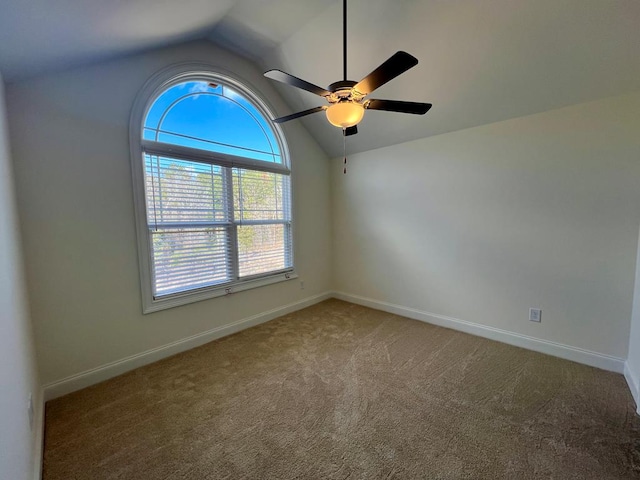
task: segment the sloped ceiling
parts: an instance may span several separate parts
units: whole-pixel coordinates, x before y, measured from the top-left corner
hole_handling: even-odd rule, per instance
[[[357,81],[398,50],[406,50],[420,60],[419,65],[376,91],[371,97],[429,102],[435,105],[425,117],[368,111],[359,127],[360,133],[348,139],[348,152],[358,152],[450,131],[517,117],[640,89],[640,1],[631,0],[350,0],[348,20],[348,77]],[[58,69],[196,38],[206,38],[253,60],[263,69],[279,68],[323,87],[342,78],[342,2],[335,0],[187,0],[176,2],[148,0],[109,2],[98,0],[60,0],[52,4],[43,0],[4,0],[0,20],[0,69],[9,81]],[[321,112],[301,120],[331,157],[342,154],[341,130],[329,125]],[[281,115],[323,104],[324,99],[290,87],[278,86],[292,110],[275,112]]]

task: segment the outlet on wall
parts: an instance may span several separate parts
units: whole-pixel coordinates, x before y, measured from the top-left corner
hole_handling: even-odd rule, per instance
[[[541,316],[542,310],[540,309],[534,308],[530,308],[529,311],[529,320],[531,321],[540,323],[541,321]]]
[[[303,290],[305,289],[304,281],[300,281],[300,289]]]
[[[27,405],[27,409],[28,413],[29,423],[31,430],[33,430],[34,416],[34,408],[32,395],[33,394],[29,393]]]

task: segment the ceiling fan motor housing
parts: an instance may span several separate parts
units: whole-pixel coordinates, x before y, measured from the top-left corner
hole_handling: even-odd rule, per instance
[[[335,82],[328,86],[328,89],[332,94],[326,98],[330,103],[334,103],[348,101],[355,101],[359,102],[364,96],[352,88],[358,83],[350,80],[344,80],[342,81]]]
[[[331,92],[336,92],[340,90],[349,90],[357,84],[357,82],[349,80],[345,80],[343,81],[338,81],[331,84],[328,88]]]

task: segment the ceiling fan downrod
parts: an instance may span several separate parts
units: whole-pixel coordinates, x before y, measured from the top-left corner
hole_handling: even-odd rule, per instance
[[[347,0],[343,0],[343,73],[344,71],[343,80],[347,82]]]

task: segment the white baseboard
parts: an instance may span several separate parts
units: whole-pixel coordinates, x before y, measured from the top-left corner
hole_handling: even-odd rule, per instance
[[[361,305],[490,339],[618,373],[624,372],[638,406],[638,387],[629,371],[628,375],[624,359],[559,343],[519,334],[496,328],[381,301],[342,292],[326,292],[265,312],[156,348],[47,384],[43,388],[44,402],[95,384],[132,370],[234,333],[315,304],[332,297]]]
[[[43,391],[41,387],[33,399],[34,405],[33,439],[34,443],[33,452],[34,480],[41,480],[42,476],[44,439],[45,417],[45,405]]]
[[[212,329],[208,331],[185,338],[169,344],[146,351],[57,381],[44,386],[44,402],[98,383],[143,366],[202,345],[223,337],[271,320],[283,315],[302,309],[332,297],[331,292],[325,292],[305,299]]]
[[[638,375],[634,375],[635,372],[632,372],[629,366],[628,362],[625,362],[624,369],[624,376],[635,402],[638,414],[640,415],[640,386],[639,379]]]
[[[508,344],[562,358],[617,373],[623,373],[625,363],[624,359],[587,350],[563,344],[515,333],[505,330],[454,318],[423,311],[356,295],[340,292],[334,292],[333,297],[339,299],[432,324],[456,330]]]

